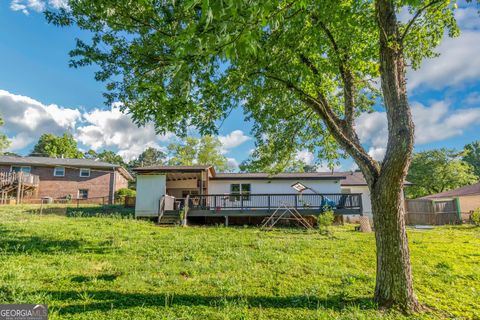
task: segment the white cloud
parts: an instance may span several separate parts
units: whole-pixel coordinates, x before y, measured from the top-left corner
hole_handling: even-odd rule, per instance
[[[115,151],[127,161],[136,157],[148,147],[152,147],[166,151],[165,145],[177,139],[173,132],[158,136],[152,123],[139,127],[133,122],[131,116],[120,111],[121,104],[115,102],[111,108],[105,110],[97,109],[82,112],[78,109],[61,107],[54,104],[46,105],[29,97],[13,94],[0,89],[0,113],[5,121],[4,130],[12,142],[9,151],[28,151],[28,147],[35,143],[42,134],[49,133],[60,135],[66,132],[71,132],[79,143],[79,148],[86,150],[91,149],[98,151],[105,149]],[[223,143],[222,152],[226,154],[229,150],[238,146],[251,139],[240,130],[235,130],[224,136],[219,136],[219,140]],[[229,165],[233,170],[239,168],[236,160],[228,157]]]
[[[39,13],[45,11],[49,7],[54,9],[58,9],[63,8],[68,9],[68,0],[15,0],[11,0],[10,5],[10,9],[14,11],[20,11],[26,15],[27,15],[32,11]]]
[[[226,151],[231,149],[239,146],[245,142],[251,139],[252,138],[246,135],[245,135],[243,131],[241,130],[234,130],[229,134],[225,136],[218,136],[219,141],[222,143],[223,147]]]
[[[480,92],[472,92],[464,99],[464,103],[468,105],[475,105],[480,106]]]
[[[302,161],[306,164],[309,165],[313,164],[314,160],[314,154],[311,152],[305,149],[298,151],[295,158],[298,160]]]
[[[480,123],[480,108],[472,108],[450,109],[448,103],[442,101],[433,103],[429,108],[419,103],[412,103],[412,112],[415,125],[416,138],[415,141],[417,145],[420,145],[443,140],[463,134],[463,132],[472,126]],[[358,135],[362,143],[369,146],[369,154],[376,159],[381,160],[385,154],[388,135],[386,116],[385,112],[375,112],[368,114],[364,114],[359,117],[356,122],[356,127]]]
[[[72,131],[81,116],[80,111],[76,109],[64,108],[54,104],[46,105],[40,102],[25,96],[16,95],[4,90],[0,90],[0,112],[5,121],[4,128],[7,134],[12,140],[12,144],[10,150],[14,151],[22,149],[37,139],[42,134],[47,133],[62,134],[67,131]]]
[[[370,147],[368,151],[368,154],[373,158],[380,161],[381,160],[385,157],[386,149],[385,147]]]
[[[239,167],[239,165],[238,161],[234,158],[227,158],[227,165],[229,169],[233,171],[237,171]]]
[[[470,31],[465,31],[457,38],[446,38],[439,47],[437,51],[441,55],[436,58],[425,60],[418,71],[408,71],[408,89],[413,90],[422,87],[437,89],[441,89],[450,86],[458,86],[466,82],[479,80],[480,74],[480,32]]]
[[[130,115],[122,113],[117,104],[108,110],[104,110],[96,109],[86,113],[82,116],[86,124],[78,127],[76,137],[81,143],[95,150],[114,147],[119,150],[118,153],[127,160],[130,160],[139,154],[148,147],[153,147],[161,150],[160,142],[167,142],[175,137],[171,133],[164,135],[157,135],[154,127],[151,123],[139,128],[134,124]]]
[[[455,16],[457,23],[461,30],[479,30],[480,28],[480,21],[478,12],[477,8],[473,6],[469,6],[469,7],[460,8],[455,11]]]

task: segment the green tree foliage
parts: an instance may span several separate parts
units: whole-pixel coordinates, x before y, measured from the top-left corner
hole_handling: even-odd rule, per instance
[[[476,176],[480,178],[480,140],[478,140],[464,146],[464,154],[462,158],[462,160],[468,163],[474,168],[474,172]]]
[[[0,154],[3,154],[3,150],[4,150],[10,146],[10,142],[5,134],[1,133],[0,134]],[[0,114],[0,127],[4,125],[4,123],[3,119]]]
[[[478,178],[473,172],[472,166],[461,159],[461,154],[454,150],[443,149],[438,149],[420,152],[415,154],[412,161],[407,179],[410,182],[414,184],[406,189],[406,193],[408,197],[415,198],[446,191],[477,182]]]
[[[409,165],[414,143],[413,123],[407,97],[405,70],[407,64],[417,69],[424,57],[435,56],[434,48],[441,43],[444,33],[454,37],[458,32],[453,12],[456,5],[453,1],[407,1],[379,0],[372,1],[328,0],[317,1],[239,0],[148,1],[70,0],[70,9],[47,13],[47,20],[61,26],[74,24],[93,33],[91,41],[78,40],[76,48],[71,52],[73,68],[93,64],[100,66],[95,79],[107,82],[107,102],[120,101],[140,126],[153,120],[160,134],[169,131],[185,137],[189,127],[196,127],[202,135],[216,132],[218,121],[240,105],[252,123],[257,145],[252,160],[280,171],[297,150],[316,150],[316,159],[332,161],[338,157],[339,146],[355,160],[365,176],[371,192],[377,243],[378,276],[375,297],[380,306],[397,305],[405,311],[420,310],[413,291],[407,240],[404,225],[404,207],[401,201],[402,185]],[[370,110],[379,94],[374,80],[379,78],[381,82],[382,101],[387,115],[389,132],[386,156],[382,165],[370,157],[355,131],[354,120],[362,113]],[[411,19],[402,24],[395,15],[403,9],[411,13]]]
[[[318,171],[318,166],[315,164],[307,164],[306,162],[294,158],[285,164],[281,164],[281,167],[284,167],[283,172],[314,172]],[[240,164],[239,168],[241,172],[266,172],[273,173],[276,171],[274,166],[270,166],[266,167],[260,163],[255,161],[251,159],[247,159]]]
[[[131,189],[127,188],[121,188],[115,192],[115,200],[121,203],[122,203],[125,201],[125,197],[135,197],[136,195],[136,190]]]
[[[57,136],[53,134],[45,134],[41,135],[41,136],[31,152],[31,156],[59,157],[70,158],[83,158],[83,153],[78,150],[77,143],[71,134],[65,133],[61,136]]]
[[[168,147],[170,158],[168,162],[171,165],[211,165],[219,172],[229,171],[232,168],[229,168],[227,158],[221,153],[222,143],[215,137],[207,135],[200,138],[188,137],[181,143],[171,143]]]
[[[129,162],[128,166],[132,168],[137,167],[143,167],[157,165],[165,165],[167,156],[166,153],[158,149],[151,147],[149,147],[143,151],[137,158]]]
[[[85,153],[84,152],[84,157],[88,159],[97,159],[101,161],[122,166],[123,167],[127,167],[127,165],[121,156],[112,151],[104,150],[102,152],[98,153],[91,149],[90,150]]]

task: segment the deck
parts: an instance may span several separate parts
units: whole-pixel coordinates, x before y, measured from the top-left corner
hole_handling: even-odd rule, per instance
[[[38,188],[39,182],[39,176],[27,173],[21,172],[0,172],[0,204],[4,204],[7,203],[7,199],[13,194],[15,194],[17,204],[21,203],[23,198],[26,191]]]
[[[335,215],[362,215],[363,211],[362,200],[361,194],[246,194],[242,195],[236,194],[211,194],[209,195],[199,195],[191,196],[188,201],[188,217],[200,217],[229,216],[233,217],[250,216],[268,216],[280,207],[287,207],[294,208],[302,215],[318,215],[328,209],[332,209]],[[185,206],[185,199],[176,199],[175,210],[164,210],[170,213],[178,212]]]

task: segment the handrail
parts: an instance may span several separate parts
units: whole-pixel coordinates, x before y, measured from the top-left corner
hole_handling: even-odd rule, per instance
[[[160,223],[160,221],[163,216],[164,212],[165,200],[165,196],[164,197],[163,195],[159,201],[158,218],[158,223]]]
[[[234,194],[230,193],[227,194],[192,195],[190,199],[192,203],[191,209],[211,210],[232,209],[265,209],[272,210],[284,205],[298,209],[318,209],[322,210],[328,207],[335,209],[349,209],[362,210],[363,206],[361,197],[362,193],[343,193],[307,194]]]
[[[0,172],[0,188],[4,187],[4,186],[16,184],[16,183],[21,182],[22,184],[26,184],[35,186],[39,184],[39,176],[28,173],[20,172],[16,172],[11,171],[7,172]]]
[[[182,220],[181,222],[183,227],[187,226],[187,220],[188,212],[190,208],[190,204],[189,203],[190,199],[190,195],[187,195],[185,199],[185,201],[183,211],[183,215]]]

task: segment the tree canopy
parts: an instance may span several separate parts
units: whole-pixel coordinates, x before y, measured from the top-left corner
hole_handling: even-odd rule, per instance
[[[282,164],[281,167],[284,167],[283,172],[314,172],[318,171],[318,166],[315,164],[307,164],[305,161],[293,158],[293,159],[289,160],[287,164]],[[239,170],[242,172],[270,172],[275,171],[271,165],[266,167],[262,164],[253,160],[249,159],[242,162],[239,166]]]
[[[420,152],[414,155],[407,179],[410,182],[414,184],[406,189],[406,193],[408,197],[415,198],[446,191],[477,182],[478,178],[474,173],[473,168],[470,164],[462,160],[462,156],[456,150],[443,149],[438,149]]]
[[[83,153],[78,150],[77,141],[74,139],[72,134],[65,133],[61,136],[57,136],[53,134],[42,134],[34,147],[30,155],[33,156],[56,157],[73,158],[83,158]]]
[[[143,151],[137,158],[129,162],[128,166],[132,168],[137,167],[143,167],[157,165],[165,165],[167,157],[166,153],[158,149],[151,147],[149,147]]]
[[[0,154],[3,154],[3,151],[10,146],[10,142],[5,134],[1,133],[0,134]],[[3,119],[0,114],[0,127],[4,125],[4,123]]]
[[[473,142],[466,145],[465,144],[464,150],[464,154],[462,158],[462,160],[470,164],[473,168],[475,174],[480,180],[480,140],[478,140]]]
[[[221,152],[222,144],[216,137],[206,135],[200,138],[188,137],[180,143],[173,143],[168,146],[168,149],[170,157],[167,164],[174,165],[212,165],[217,171],[222,172],[230,170],[227,159]]]
[[[98,153],[91,149],[90,150],[84,153],[84,158],[91,159],[97,159],[108,163],[115,164],[119,165],[123,167],[127,167],[127,165],[121,156],[114,152],[109,150],[103,150],[102,152]]]
[[[363,111],[370,110],[378,94],[374,81],[379,77],[378,34],[374,5],[368,1],[333,0],[315,1],[198,1],[132,2],[101,0],[70,1],[70,9],[47,13],[48,21],[62,26],[76,23],[80,28],[92,31],[94,35],[90,41],[77,40],[77,47],[71,52],[73,68],[97,63],[100,67],[95,79],[107,82],[107,102],[123,101],[123,110],[128,110],[139,125],[154,121],[159,132],[171,131],[184,136],[189,127],[196,127],[202,134],[216,132],[216,122],[230,114],[231,109],[242,106],[248,119],[256,121],[253,130],[258,143],[253,158],[266,167],[274,165],[274,169],[280,170],[296,150],[307,148],[316,151],[317,158],[333,161],[338,157],[338,142],[343,148],[359,150],[358,141],[353,144],[343,139],[348,132],[332,135],[332,128],[344,127],[353,130],[353,119]],[[418,65],[422,58],[434,55],[432,48],[439,43],[446,29],[454,36],[457,32],[450,1],[433,1],[428,7],[421,1],[398,2],[399,8],[404,5],[412,12],[419,11],[419,15],[408,24],[401,24],[407,56],[414,67]],[[362,158],[369,156],[362,151]]]

